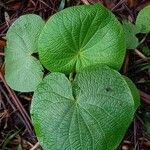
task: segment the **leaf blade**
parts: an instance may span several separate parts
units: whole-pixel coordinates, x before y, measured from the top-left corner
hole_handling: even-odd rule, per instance
[[[5,55],[6,53],[5,60],[5,78],[10,87],[18,91],[27,92],[34,91],[36,87],[41,81],[43,77],[42,66],[36,58],[32,56],[32,54],[37,52],[38,51],[37,44],[37,40],[41,31],[45,24],[41,17],[37,16],[38,15],[28,14],[30,15],[25,15],[18,18],[12,25],[9,29],[6,36],[7,40],[7,46],[5,49]]]
[[[49,70],[53,71],[57,71],[69,73],[73,71],[78,71],[83,69],[84,67],[99,63],[106,64],[118,70],[122,64],[124,58],[125,52],[125,44],[124,35],[122,27],[113,14],[102,6],[103,5],[84,5],[68,8],[62,11],[57,13],[50,18],[46,24],[40,36],[39,41],[39,51],[40,59],[43,65]],[[48,38],[50,34],[51,38]],[[117,61],[115,61],[117,57]]]
[[[136,25],[139,29],[141,33],[146,33],[150,32],[150,16],[149,18],[150,14],[150,5],[149,5],[145,7],[139,12],[139,13],[136,20]]]
[[[123,20],[123,26],[125,34],[126,40],[126,45],[127,49],[135,49],[139,44],[138,38],[136,36],[137,32],[138,34],[137,27],[135,25],[130,22],[125,20],[124,22]]]
[[[75,149],[81,149],[85,150],[89,149],[96,150],[98,149],[105,150],[105,149],[110,150],[117,148],[122,139],[124,134],[130,123],[133,117],[134,109],[134,102],[132,97],[131,92],[126,83],[119,73],[107,67],[101,67],[103,66],[90,69],[88,69],[78,73],[76,78],[72,85],[68,79],[63,74],[59,73],[53,73],[46,77],[43,81],[38,87],[34,94],[31,109],[32,118],[36,133],[39,141],[43,149],[55,149],[59,149],[63,150],[68,149],[74,150]],[[67,92],[68,97],[63,95]],[[62,82],[61,86],[57,83]],[[61,95],[59,94],[58,91],[61,91]],[[38,111],[42,109],[42,113]],[[110,86],[113,85],[112,89]],[[53,89],[53,84],[55,86]]]

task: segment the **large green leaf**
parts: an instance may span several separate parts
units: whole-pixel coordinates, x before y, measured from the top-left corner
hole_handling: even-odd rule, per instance
[[[25,92],[34,91],[36,87],[41,81],[43,76],[42,67],[38,60],[34,57],[33,58],[32,54],[37,52],[38,48],[37,47],[37,43],[39,35],[45,24],[41,17],[31,14],[29,15],[25,15],[18,18],[12,25],[9,29],[6,36],[7,40],[7,46],[5,50],[5,76],[6,80],[10,87],[14,89],[15,90]]]
[[[95,5],[84,5],[72,7],[68,8],[57,13],[51,17],[46,24],[40,36],[39,41],[39,51],[40,59],[42,63],[48,70],[53,71],[58,71],[66,73],[69,73],[73,71],[81,71],[84,67],[89,66],[95,64],[106,64],[118,70],[121,66],[124,58],[125,50],[125,40],[123,31],[122,27],[113,14],[101,5],[97,4]]]
[[[133,117],[134,111],[134,103],[132,95],[130,90],[126,82],[121,75],[117,72],[113,70],[108,67],[96,66],[98,67],[89,67],[85,69],[81,72],[77,73],[75,80],[71,83],[64,74],[60,73],[52,73],[46,77],[39,85],[37,89],[34,94],[31,107],[31,111],[33,123],[39,141],[41,145],[44,150],[102,150],[114,150],[118,146],[122,139]]]
[[[149,5],[145,7],[139,12],[139,13],[136,20],[136,24],[140,31],[140,32],[145,33],[150,32],[150,5]]]

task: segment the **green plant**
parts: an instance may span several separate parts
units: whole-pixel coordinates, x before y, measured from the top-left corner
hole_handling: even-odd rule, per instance
[[[139,43],[137,36],[136,38],[136,34],[141,33],[147,33],[147,35],[150,31],[150,5],[149,5],[145,7],[139,12],[139,13],[136,19],[136,20],[135,24],[134,24],[129,21],[124,20],[123,22],[123,26],[125,33],[126,41],[126,45],[128,49],[134,49],[142,43],[140,41]]]
[[[43,20],[38,16],[29,14],[31,15],[22,16],[15,21],[15,22],[9,29],[6,36],[7,40],[7,46],[5,50],[6,57],[5,58],[5,77],[7,82],[10,86],[12,88],[16,90],[16,91],[20,91],[25,92],[34,91],[36,86],[41,82],[43,77],[42,66],[39,61],[39,60],[32,56],[32,54],[37,52],[38,48],[37,49],[38,37],[41,31],[45,24]]]
[[[78,149],[85,150],[113,150],[117,148],[134,116],[135,111],[139,105],[139,95],[137,89],[130,79],[121,75],[118,71],[122,65],[125,54],[125,42],[124,33],[121,25],[110,11],[98,4],[94,5],[85,5],[68,8],[53,15],[45,24],[39,16],[33,15],[26,15],[19,18],[10,28],[7,34],[7,43],[5,63],[6,63],[6,80],[11,87],[16,90],[25,92],[34,91],[34,94],[31,107],[31,114],[37,137],[41,145],[44,150],[64,150],[69,149],[74,150]],[[52,72],[42,80],[43,72],[42,65]],[[38,52],[40,61],[32,55],[37,52]],[[71,74],[71,80],[66,77]]]
[[[150,16],[149,18],[150,14],[150,5],[149,5],[145,7],[144,7],[139,13],[136,20],[136,25],[140,32],[142,33],[146,33],[150,32]]]

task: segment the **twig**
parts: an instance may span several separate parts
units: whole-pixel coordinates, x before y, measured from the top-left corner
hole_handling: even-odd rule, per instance
[[[129,66],[129,54],[127,54],[124,65],[123,69],[123,73],[126,74],[127,74]]]
[[[29,150],[35,150],[40,146],[39,142],[38,142]]]
[[[24,121],[26,127],[28,131],[31,136],[34,136],[34,134],[31,127],[31,121],[27,113],[24,108],[20,102],[18,98],[14,92],[14,91],[11,90],[8,86],[1,72],[0,73],[0,77],[6,88],[12,98],[12,101],[13,99],[15,106],[16,104],[16,107],[19,111]]]
[[[143,39],[139,42],[139,46],[140,45],[146,40],[148,33],[142,38]]]
[[[3,106],[4,109],[6,109],[6,107],[3,101],[2,100],[2,95],[1,84],[0,86],[0,108]]]
[[[54,9],[52,8],[48,5],[48,4],[41,0],[37,0],[40,2],[50,9]]]
[[[4,13],[6,25],[9,27],[10,25],[10,18],[9,14],[5,11]]]
[[[137,126],[136,119],[135,117],[134,121],[133,125],[134,123],[134,130],[133,128],[134,132],[134,146],[136,149],[137,141]]]
[[[132,12],[125,3],[124,5],[123,3],[123,5],[125,8],[129,13],[129,16],[132,18],[130,19],[132,23],[134,19],[134,16]]]
[[[34,6],[35,8],[36,6],[36,5],[34,1],[33,0],[29,0]]]
[[[140,94],[143,101],[149,104],[150,104],[150,95],[142,91],[140,91]]]
[[[144,60],[147,61],[148,59],[145,55],[140,52],[140,51],[136,49],[134,50],[137,55]]]
[[[81,0],[84,4],[88,5],[91,4],[87,1],[89,0]]]
[[[16,108],[12,102],[9,98],[4,90],[0,84],[0,89],[2,93],[11,107],[12,107],[12,108],[15,113],[17,109]],[[25,122],[21,115],[18,113],[17,114],[20,119],[21,119],[24,124],[25,124]],[[6,108],[5,107],[5,109],[6,109]]]
[[[15,107],[5,92],[1,85],[0,84],[0,89],[2,93],[5,97],[7,101],[14,111],[16,111],[16,108]]]
[[[115,9],[125,2],[127,0],[120,0],[111,10],[113,11]]]
[[[0,56],[5,56],[5,54],[1,52],[0,51]]]

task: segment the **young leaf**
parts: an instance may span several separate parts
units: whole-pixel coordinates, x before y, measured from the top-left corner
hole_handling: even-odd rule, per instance
[[[43,75],[42,69],[43,70],[42,66],[36,58],[32,56],[32,54],[37,52],[38,48],[37,47],[37,43],[39,35],[45,24],[41,17],[31,14],[29,15],[25,15],[18,18],[12,25],[9,29],[6,36],[7,40],[7,46],[5,50],[5,77],[7,82],[11,88],[17,91],[27,92],[32,91],[34,91],[36,87],[42,79]]]
[[[138,39],[135,35],[139,32],[138,31],[135,25],[130,22],[126,21],[123,21],[123,26],[125,34],[126,42],[126,48],[129,49],[135,49],[139,44]]]
[[[95,5],[84,5],[72,7],[63,10],[57,13],[51,17],[46,24],[40,36],[39,41],[39,53],[41,62],[48,70],[53,71],[61,71],[59,72],[69,73],[73,71],[81,71],[84,67],[96,64],[106,64],[118,70],[121,66],[124,58],[125,52],[125,42],[123,30],[121,24],[117,20],[114,15],[100,4]]]
[[[138,15],[136,20],[136,24],[140,31],[140,32],[145,33],[146,33],[150,32],[150,5],[147,6],[140,11]]]
[[[134,103],[132,95],[130,90],[127,84],[121,75],[117,72],[105,66],[97,66],[95,67],[89,67],[85,69],[81,72],[77,73],[75,80],[72,84],[62,73],[52,73],[45,78],[39,85],[34,94],[31,107],[31,111],[33,123],[39,141],[41,145],[44,150],[64,150],[68,149],[73,150],[77,149],[86,150],[113,150],[117,148],[123,137],[133,117],[134,111]]]

